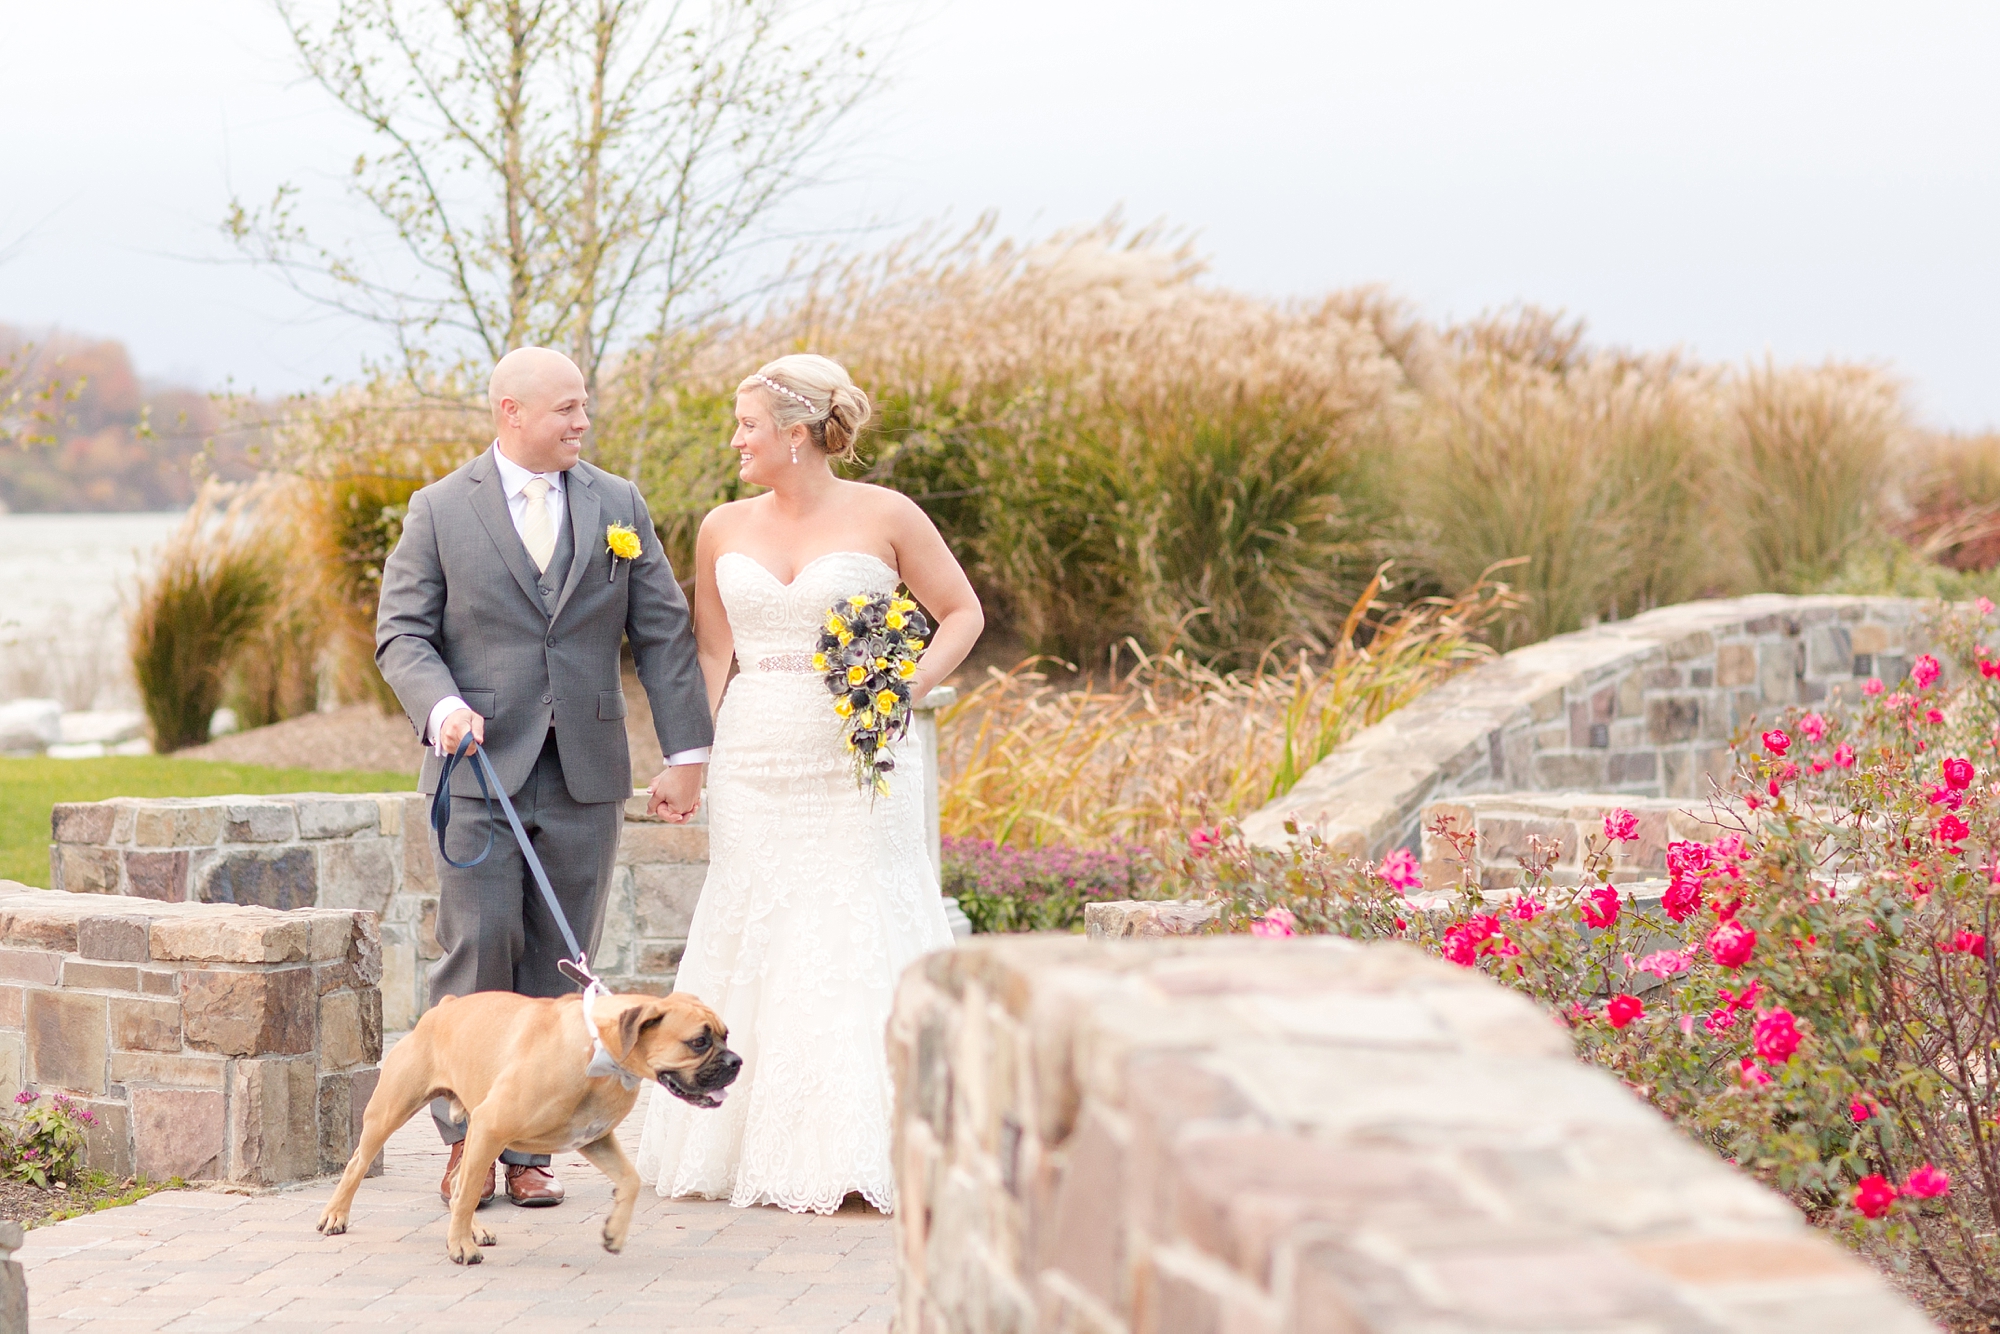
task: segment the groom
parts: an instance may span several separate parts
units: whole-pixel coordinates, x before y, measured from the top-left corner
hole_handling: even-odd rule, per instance
[[[431,753],[425,757],[420,790],[435,793],[442,760],[468,733],[488,753],[580,942],[595,951],[631,778],[620,664],[621,639],[629,639],[667,766],[652,783],[648,810],[678,824],[694,815],[712,726],[685,601],[636,486],[579,460],[587,421],[584,377],[565,355],[543,348],[520,348],[503,356],[492,373],[488,396],[497,437],[492,448],[411,498],[400,541],[384,566],[377,629],[376,663]],[[575,990],[555,966],[566,947],[503,817],[484,862],[465,870],[436,859],[441,891],[435,932],[444,953],[430,975],[430,1000],[492,989],[553,998]],[[486,843],[487,818],[476,780],[463,768],[454,782],[449,840],[452,858],[469,862]],[[549,1157],[503,1151],[509,1200],[528,1207],[557,1205],[564,1192],[547,1168]],[[451,1153],[441,1192],[448,1204],[466,1129],[440,1097],[432,1112]],[[636,559],[614,559],[606,540],[611,524],[634,530],[641,546]],[[490,1172],[481,1202],[496,1193]]]

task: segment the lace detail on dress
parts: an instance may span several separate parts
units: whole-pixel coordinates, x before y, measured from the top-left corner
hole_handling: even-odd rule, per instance
[[[814,671],[811,652],[802,650],[779,654],[767,655],[756,660],[757,669],[762,672],[807,673]]]
[[[638,1168],[663,1196],[690,1195],[830,1214],[852,1190],[886,1213],[896,1204],[890,1149],[893,1090],[886,1064],[884,1034],[896,981],[912,959],[952,943],[923,821],[924,763],[915,745],[899,748],[890,796],[872,800],[857,789],[830,696],[810,667],[810,647],[827,608],[840,596],[894,591],[896,572],[872,555],[842,551],[810,562],[788,586],[742,553],[724,553],[715,574],[741,662],[758,666],[732,679],[719,712],[708,780],[710,863],[675,986],[717,1009],[745,1066],[724,1107],[706,1112],[663,1096],[652,1099],[638,1154]],[[768,665],[798,657],[805,669]]]

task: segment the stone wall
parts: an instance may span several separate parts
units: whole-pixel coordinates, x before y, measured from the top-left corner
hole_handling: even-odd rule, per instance
[[[1119,1334],[1451,1334],[1479,1330],[1797,1331],[1914,1334],[1932,1326],[1838,1244],[1809,1227],[1788,1203],[1693,1144],[1607,1074],[1574,1061],[1564,1031],[1521,996],[1402,946],[1238,938],[1100,943],[1060,937],[983,938],[914,964],[901,983],[888,1037],[897,1094],[899,1329],[908,1334],[1045,1330]]]
[[[1449,819],[1453,829],[1477,834],[1475,858],[1481,887],[1488,891],[1515,889],[1527,881],[1519,861],[1536,838],[1559,853],[1548,877],[1551,884],[1574,886],[1583,881],[1583,858],[1589,849],[1606,846],[1602,830],[1605,814],[1616,809],[1630,809],[1637,818],[1638,841],[1612,844],[1612,881],[1623,885],[1666,877],[1666,846],[1673,840],[1711,841],[1732,829],[1728,811],[1701,801],[1605,794],[1528,792],[1468,796],[1432,803],[1423,808],[1421,850],[1425,885],[1441,887],[1457,884],[1462,871],[1448,842],[1431,831],[1438,819]]]
[[[23,1090],[65,1093],[98,1118],[89,1140],[89,1165],[119,1176],[180,1177],[268,1186],[339,1170],[351,1152],[383,1049],[380,939],[372,913],[326,909],[288,911],[45,891],[0,881],[0,1102]]]
[[[174,799],[118,798],[102,802],[57,804],[52,812],[51,885],[58,890],[177,903],[233,904],[283,910],[311,907],[365,910],[380,917],[383,1007],[389,1031],[407,1030],[422,1012],[429,964],[441,955],[435,934],[438,889],[428,822],[428,800],[414,792],[357,795],[301,794]],[[630,799],[594,968],[618,991],[669,991],[706,870],[706,816],[680,827],[646,816],[643,797]]]
[[[1419,812],[1429,802],[1477,793],[1582,791],[1636,797],[1705,798],[1709,776],[1726,773],[1730,737],[1787,705],[1833,698],[1873,675],[1894,685],[1924,647],[1918,620],[1925,603],[1900,599],[1758,595],[1739,599],[1682,604],[1531,645],[1468,671],[1359,733],[1312,768],[1292,790],[1243,821],[1254,842],[1277,843],[1291,817],[1317,826],[1336,845],[1368,857],[1419,843]]]

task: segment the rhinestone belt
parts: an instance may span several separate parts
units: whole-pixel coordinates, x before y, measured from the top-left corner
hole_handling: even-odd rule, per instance
[[[760,672],[794,673],[812,673],[814,669],[811,662],[812,654],[804,651],[793,651],[780,654],[766,656],[757,660],[756,667]]]

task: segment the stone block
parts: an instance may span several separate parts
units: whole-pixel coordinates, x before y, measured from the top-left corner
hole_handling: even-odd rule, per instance
[[[0,942],[11,949],[42,950],[70,953],[77,950],[79,922],[93,909],[105,906],[100,901],[29,891],[0,912]]]
[[[111,1045],[117,1050],[176,1053],[182,1049],[181,1004],[171,1000],[132,999],[116,997],[111,999],[109,1012]]]
[[[148,949],[149,924],[146,918],[138,916],[92,916],[79,921],[77,952],[86,958],[111,961],[144,962],[149,958]]]
[[[183,974],[181,1002],[185,1042],[190,1048],[236,1056],[252,1056],[307,1053],[313,1050],[315,1008],[309,967],[266,971],[191,970]]]
[[[1901,655],[1877,654],[1874,674],[1891,688],[1897,687],[1908,677],[1913,659],[1909,656]]]
[[[1616,717],[1631,718],[1643,713],[1644,686],[1640,673],[1635,671],[1622,676],[1617,684]],[[1680,674],[1673,668],[1662,668],[1657,671],[1673,673],[1676,677]]]
[[[67,892],[111,895],[119,893],[123,858],[115,849],[72,844],[53,844],[50,851],[51,888]]]
[[[14,949],[0,949],[0,979],[52,987],[59,984],[63,961],[63,955],[49,952]]]
[[[1096,902],[1085,906],[1085,931],[1090,939],[1113,939],[1196,935],[1220,915],[1216,905],[1187,901],[1127,901]]]
[[[1702,715],[1702,697],[1693,695],[1655,696],[1647,700],[1647,738],[1655,746],[1671,745],[1693,739],[1699,731]]]
[[[353,1096],[353,1077],[348,1073],[323,1071],[318,1075],[317,1096],[318,1171],[323,1175],[341,1171],[355,1146],[357,1129],[352,1116]]]
[[[0,985],[0,1028],[20,1029],[24,1022],[24,1012],[26,988],[21,986]]]
[[[278,1185],[318,1175],[319,1161],[318,1104],[317,1074],[310,1055],[236,1061],[231,1069],[228,1108],[229,1180],[256,1185]]]
[[[356,916],[347,912],[316,912],[310,916],[308,956],[315,963],[346,961],[354,943]]]
[[[1531,855],[1531,840],[1540,840],[1545,846],[1556,850],[1555,864],[1574,864],[1578,847],[1576,825],[1569,820],[1525,817],[1510,817],[1482,814],[1478,824],[1479,841],[1478,854],[1482,862],[1511,866],[1518,858]]]
[[[1669,659],[1677,662],[1708,657],[1716,652],[1715,638],[1711,632],[1701,631],[1679,637],[1664,646]]]
[[[104,844],[111,842],[117,810],[108,803],[90,802],[86,803],[55,803],[51,810],[52,837],[57,843]]]
[[[708,859],[708,831],[705,826],[690,825],[680,826],[656,822],[628,822],[622,826],[618,855],[618,862],[636,867],[651,864],[705,864]]]
[[[0,1030],[0,1104],[11,1105],[11,1100],[26,1086],[26,1042],[24,1032]]]
[[[636,930],[640,937],[685,937],[706,876],[706,865],[660,864],[639,864],[631,867]]]
[[[420,795],[403,798],[402,885],[404,894],[437,894],[439,885],[433,835],[428,822],[428,799]]]
[[[404,831],[405,794],[388,794],[374,796],[377,808],[377,832],[384,838],[399,839]],[[416,827],[420,830],[427,827],[421,820]]]
[[[353,1071],[349,1076],[350,1104],[347,1112],[352,1143],[358,1143],[362,1132],[366,1108],[379,1082],[380,1071],[378,1066]],[[365,1175],[372,1177],[383,1175],[385,1154],[379,1152]]]
[[[1895,646],[1896,641],[1888,627],[1878,622],[1863,622],[1850,627],[1850,648],[1854,655],[1875,655],[1888,650]]]
[[[37,1086],[102,1096],[106,1089],[108,1000],[107,996],[30,989],[25,1000],[25,1025],[28,1079]]]
[[[318,1004],[318,1045],[319,1065],[322,1070],[346,1069],[372,1059],[367,1054],[363,1031],[360,995],[353,991],[342,991],[320,997]]]
[[[299,846],[277,851],[228,850],[205,865],[199,874],[198,895],[201,902],[263,907],[279,911],[315,907],[320,890],[313,851]]]
[[[1688,674],[1688,683],[1691,688],[1705,690],[1714,688],[1716,684],[1716,674],[1714,668],[1692,668]]]
[[[1735,643],[1720,646],[1716,652],[1715,685],[1726,688],[1751,685],[1757,681],[1757,653],[1755,644]]]
[[[385,1030],[392,1032],[404,1032],[413,1027],[421,1012],[418,994],[418,967],[412,926],[405,924],[384,923],[383,928],[381,992]]]
[[[638,949],[635,970],[639,975],[662,980],[670,987],[685,949],[685,941],[656,942],[658,941],[641,942]]]
[[[86,1165],[120,1180],[131,1177],[134,1171],[130,1132],[129,1105],[121,1098],[78,1098],[75,1103],[79,1108],[91,1112],[97,1123],[86,1130]]]
[[[109,1082],[131,1088],[137,1086],[161,1086],[177,1088],[223,1090],[229,1062],[227,1058],[200,1054],[113,1050],[109,1056]]]
[[[243,908],[233,912],[218,912],[159,918],[152,923],[149,943],[150,955],[155,961],[239,963],[283,963],[304,961],[308,955],[309,929],[306,918],[255,908]]]
[[[1848,675],[1851,669],[1853,654],[1851,633],[1846,627],[1838,625],[1819,625],[1809,630],[1805,642],[1806,649],[1805,676],[1819,678]]]
[[[1761,645],[1759,649],[1759,687],[1763,700],[1767,705],[1780,706],[1792,703],[1796,698],[1796,687],[1801,674],[1800,649],[1796,643],[1782,642]]]
[[[213,1180],[224,1176],[228,1145],[228,1129],[224,1092],[217,1090],[134,1088],[130,1098],[135,1170],[142,1177],[155,1182],[177,1177],[189,1180]]]
[[[1656,783],[1659,777],[1659,753],[1651,750],[1634,750],[1623,752],[1614,752],[1609,758],[1609,779],[1612,784],[1619,786],[1643,783]]]
[[[350,797],[319,794],[301,794],[294,797],[300,838],[311,840],[342,838],[366,831],[372,833],[379,829],[380,815],[373,797]]]
[[[224,838],[231,843],[278,843],[290,841],[298,837],[298,823],[296,811],[291,803],[283,801],[247,801],[230,803],[224,807]]]
[[[1604,787],[1608,780],[1608,753],[1601,750],[1594,751],[1542,753],[1535,756],[1531,770],[1535,789],[1544,791],[1595,790]]]
[[[224,822],[223,807],[212,801],[168,799],[141,804],[136,811],[132,843],[141,848],[180,848],[214,846],[222,836]]]
[[[103,990],[133,992],[139,992],[139,970],[135,965],[101,963],[72,958],[65,961],[61,986],[70,989]]]
[[[417,945],[419,957],[427,961],[435,961],[443,957],[443,949],[436,936],[437,916],[437,901],[434,897],[420,900],[420,911],[417,921]]]
[[[127,893],[133,896],[167,902],[186,901],[189,854],[185,851],[129,851],[124,854],[124,881]]]
[[[380,837],[330,843],[320,849],[320,906],[333,908],[360,909],[379,914],[385,910],[396,887],[395,862],[392,843]]]
[[[141,990],[145,995],[160,996],[174,996],[179,995],[178,974],[172,971],[161,969],[146,969],[141,971],[140,978]]]

